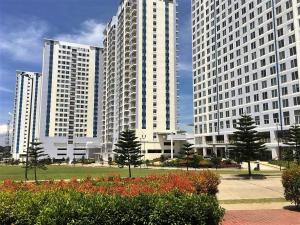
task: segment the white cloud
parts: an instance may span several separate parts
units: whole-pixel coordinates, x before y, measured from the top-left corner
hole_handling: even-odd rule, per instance
[[[8,18],[5,22],[1,24],[0,29],[0,51],[4,52],[13,57],[14,60],[18,60],[28,62],[36,62],[41,61],[42,51],[42,39],[45,35],[48,29],[48,25],[44,22],[34,19],[27,19],[29,20],[21,19],[14,19]]]
[[[192,64],[190,63],[179,63],[178,65],[178,69],[179,71],[192,72]]]
[[[103,32],[105,28],[105,24],[100,23],[92,19],[84,21],[80,26],[80,30],[76,29],[76,31],[72,34],[60,34],[55,37],[55,39],[72,42],[86,44],[100,46],[102,46],[103,34]]]
[[[6,54],[14,60],[19,61],[40,64],[42,59],[43,39],[51,34],[52,30],[50,25],[47,22],[39,20],[33,18],[19,19],[9,17],[5,19],[6,22],[1,23],[0,30],[0,51]],[[64,33],[55,35],[48,37],[54,39],[78,43],[94,45],[100,46],[103,38],[103,32],[105,25],[92,19],[90,19],[81,23],[78,28],[73,28],[74,31],[70,33]]]
[[[13,93],[14,91],[10,89],[3,87],[0,86],[0,92]]]
[[[6,134],[7,132],[7,125],[5,124],[0,124],[0,136],[2,134]]]

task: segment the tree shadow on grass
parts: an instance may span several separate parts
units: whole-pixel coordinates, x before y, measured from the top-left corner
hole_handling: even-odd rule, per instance
[[[298,207],[294,205],[287,205],[289,206],[284,206],[283,209],[296,212],[300,212],[300,207]]]
[[[241,179],[256,180],[262,180],[267,179],[267,176],[262,174],[253,174],[250,176],[247,174],[238,174],[233,176],[236,177],[237,179]]]

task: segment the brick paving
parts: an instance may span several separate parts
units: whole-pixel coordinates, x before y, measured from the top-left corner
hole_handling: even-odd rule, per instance
[[[300,225],[300,212],[296,212],[287,210],[280,209],[276,209],[274,210],[236,210],[226,211],[225,217],[223,222],[222,225]]]

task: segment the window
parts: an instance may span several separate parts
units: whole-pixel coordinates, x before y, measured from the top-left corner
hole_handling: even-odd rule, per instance
[[[278,101],[273,101],[272,104],[273,109],[278,109]]]
[[[288,90],[287,87],[283,87],[282,90],[282,95],[287,95],[288,94]]]
[[[287,81],[287,76],[286,75],[282,75],[281,78],[281,83],[286,83]]]
[[[256,125],[260,125],[260,117],[259,116],[255,116],[255,121]]]
[[[290,121],[289,112],[283,112],[284,124],[286,125],[290,125]]]
[[[289,107],[289,103],[288,99],[283,99],[282,103],[283,101],[283,108]]]
[[[277,85],[277,81],[276,78],[272,78],[271,81],[271,86],[273,86]]]
[[[299,84],[296,84],[292,86],[293,88],[293,93],[298,93],[299,91]]]
[[[262,95],[262,96],[264,100],[267,99],[268,99],[268,93],[267,92],[263,92]]]
[[[298,97],[294,97],[293,100],[294,100],[294,104],[295,106],[300,105],[300,96],[296,96]]]
[[[274,113],[273,116],[273,118],[274,124],[278,124],[279,122],[279,117],[278,113]]]
[[[295,110],[294,112],[295,118],[295,122],[296,124],[300,124],[300,110]]]
[[[294,71],[296,72],[292,72],[292,80],[297,80],[298,78],[298,71]]]
[[[264,115],[264,124],[269,124],[269,115]]]
[[[272,90],[272,98],[278,97],[277,96],[277,89],[273,89],[275,90]]]

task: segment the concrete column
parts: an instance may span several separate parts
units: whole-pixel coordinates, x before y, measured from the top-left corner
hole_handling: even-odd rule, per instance
[[[272,159],[277,159],[275,160],[279,159],[279,149],[277,148],[271,148],[272,154]]]

